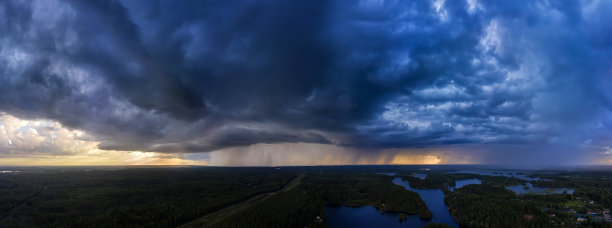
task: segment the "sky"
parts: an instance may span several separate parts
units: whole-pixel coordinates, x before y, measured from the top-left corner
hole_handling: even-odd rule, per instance
[[[512,1],[456,0],[411,1],[397,0],[314,1],[310,0],[230,0],[170,1],[129,0],[82,1],[70,0],[16,0],[0,2],[0,165],[200,165],[245,166],[384,164],[498,164],[533,165],[612,164],[612,0],[522,0]]]

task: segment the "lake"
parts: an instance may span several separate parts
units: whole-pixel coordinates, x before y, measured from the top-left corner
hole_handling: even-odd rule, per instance
[[[518,194],[562,194],[565,192],[568,194],[573,194],[574,190],[570,188],[555,188],[535,187],[531,184],[533,183],[527,183],[524,185],[516,185],[505,188],[511,190]],[[529,187],[526,190],[525,186]]]
[[[389,176],[394,176],[398,174],[394,172],[381,172],[379,173],[375,173],[377,174]]]
[[[480,179],[472,178],[474,179],[470,179],[458,180],[457,179],[456,184],[455,186],[450,188],[451,191],[455,191],[454,190],[465,186],[471,184],[481,184],[481,180]]]
[[[338,207],[328,206],[325,207],[326,215],[326,225],[331,228],[338,227],[344,228],[345,227],[422,227],[428,224],[428,221],[422,220],[416,214],[408,216],[407,220],[400,222],[398,213],[388,213],[383,214],[373,206],[355,207],[357,208],[344,206]]]
[[[542,179],[538,177],[532,177],[528,176],[529,174],[524,173],[520,173],[513,171],[503,171],[477,170],[462,170],[464,171],[460,171],[446,172],[450,174],[457,173],[477,174],[479,175],[498,176],[513,177],[524,180],[529,181],[545,181],[545,179]]]
[[[412,176],[413,176],[420,179],[426,179],[428,175],[427,174],[413,173]]]
[[[518,194],[561,194],[565,192],[569,194],[573,194],[574,190],[570,188],[552,188],[534,187],[531,182],[529,182],[524,185],[516,185],[507,187],[505,188],[513,191]],[[447,172],[450,173],[465,173],[482,175],[497,176],[513,177],[524,180],[528,181],[549,181],[546,179],[542,179],[538,177],[530,177],[525,173],[518,173],[514,171],[499,171],[477,170],[466,170],[462,171]],[[474,180],[478,180],[478,184],[482,183],[477,179],[469,179],[465,180],[457,181],[456,187],[450,189],[452,190],[456,189],[468,184],[477,184],[469,182],[474,182]],[[527,186],[527,188],[524,187]]]

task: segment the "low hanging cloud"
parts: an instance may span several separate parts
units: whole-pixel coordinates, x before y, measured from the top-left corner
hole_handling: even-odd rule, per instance
[[[126,151],[102,150],[97,147],[99,143],[85,132],[65,128],[59,122],[43,119],[25,120],[0,112],[0,165],[4,166],[23,165],[42,165],[46,166],[67,165],[182,165],[207,165],[207,161],[184,159],[181,154],[173,154],[137,151]]]
[[[376,165],[393,164],[400,165],[423,164],[442,164],[446,163],[461,164],[467,164],[477,162],[464,158],[460,158],[450,155],[445,155],[439,151],[433,150],[429,151],[417,150],[399,150],[395,149],[385,150],[381,150],[374,153],[366,151],[361,151],[357,149],[324,144],[290,143],[282,143],[278,144],[256,144],[245,147],[236,147],[220,150],[205,154],[203,157],[198,154],[192,155],[186,155],[185,158],[196,160],[205,160],[209,165],[226,166],[300,166],[323,165]]]
[[[535,153],[558,155],[569,160],[581,155],[609,157],[612,101],[612,26],[610,1],[518,1],[506,2],[475,0],[461,1],[305,1],[95,1],[39,0],[35,1],[4,1],[0,6],[0,110],[22,119],[43,119],[55,121],[68,128],[86,132],[101,150],[143,151],[173,153],[222,151],[231,148],[262,144],[293,143],[324,144],[375,153],[391,149],[423,149],[456,145],[482,145],[511,153],[514,145],[522,145]]]

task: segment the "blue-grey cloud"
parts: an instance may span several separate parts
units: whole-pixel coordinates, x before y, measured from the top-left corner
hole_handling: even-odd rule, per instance
[[[519,1],[505,2],[476,0],[462,1],[290,1],[87,1],[51,0],[47,1],[6,1],[0,5],[0,110],[22,118],[48,118],[95,135],[102,149],[135,150],[174,152],[196,152],[261,143],[299,142],[333,144],[361,148],[419,148],[455,144],[529,145],[542,153],[563,150],[564,155],[608,149],[611,125],[612,30],[609,13],[612,3],[605,1]]]

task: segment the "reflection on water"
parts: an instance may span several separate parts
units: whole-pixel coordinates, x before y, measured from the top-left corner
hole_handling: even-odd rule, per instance
[[[422,227],[431,222],[444,223],[458,228],[458,224],[453,219],[449,212],[448,208],[444,202],[444,193],[439,189],[415,189],[410,186],[408,181],[404,181],[398,177],[391,180],[395,184],[403,187],[407,190],[415,192],[423,199],[427,207],[433,214],[432,220],[427,221],[423,220],[416,214],[409,215],[405,221],[399,222],[399,213],[388,213],[382,214],[374,206],[356,207],[350,207],[342,206],[340,207],[326,206],[326,223],[328,227]],[[470,184],[480,183],[479,179],[469,179],[457,181],[457,188]],[[397,173],[376,173],[384,175],[393,176]],[[417,177],[422,179],[426,178],[426,174],[421,174],[425,176]]]
[[[380,173],[375,173],[378,174],[390,176],[394,176],[398,174],[394,172],[378,172]]]
[[[18,173],[22,171],[5,170],[0,170],[1,175],[2,174],[7,173]]]
[[[428,175],[426,174],[413,173],[412,177],[413,176],[420,179],[426,179]]]
[[[474,184],[481,184],[481,180],[479,179],[474,178],[472,179],[457,180],[456,183],[455,187],[451,187],[450,190],[453,191],[456,189],[462,188],[463,187],[467,185]]]
[[[511,190],[518,194],[561,194],[565,193],[569,194],[573,194],[574,190],[570,188],[555,188],[535,187],[531,184],[533,183],[527,183],[524,185],[516,185],[505,188]]]
[[[418,215],[409,215],[405,221],[400,222],[398,213],[387,213],[383,214],[373,206],[357,207],[345,207],[347,206],[337,207],[328,206],[325,208],[326,212],[326,226],[332,228],[337,227],[341,228],[348,227],[412,227],[424,227],[429,222],[420,219]]]
[[[432,220],[428,221],[421,220],[417,214],[407,216],[407,220],[400,222],[398,213],[388,213],[382,214],[374,206],[359,207],[355,208],[342,206],[343,207],[326,207],[326,224],[330,227],[422,227],[431,222],[442,223],[458,228],[458,225],[451,216],[447,206],[444,202],[444,193],[439,189],[418,189],[412,188],[408,182],[396,177],[391,181],[395,184],[403,187],[407,190],[415,192],[423,199],[427,207],[433,214]],[[506,188],[520,194],[559,194],[564,193],[573,194],[574,189],[564,188],[550,188],[534,187],[530,182],[523,185],[517,185]],[[513,177],[528,181],[544,180],[537,177],[528,177],[529,174],[519,173],[512,171],[496,171],[474,170],[450,172],[448,173],[466,173],[484,175]],[[482,180],[475,178],[470,179],[457,180],[455,186],[449,189],[452,191],[471,184],[481,184]],[[421,174],[413,173],[413,176],[422,179],[426,178],[428,174]],[[389,176],[394,176],[398,173],[377,173]]]
[[[524,185],[516,185],[505,188],[513,191],[518,194],[563,194],[561,193],[573,194],[574,190],[570,188],[552,188],[534,187],[531,182],[529,182]],[[549,181],[548,179],[542,179],[538,177],[530,177],[529,174],[524,173],[520,173],[513,171],[499,171],[477,170],[466,170],[462,171],[447,172],[450,173],[463,173],[483,175],[496,176],[514,177],[520,179],[528,181]],[[459,186],[461,181],[457,181],[456,187],[450,189],[453,190],[462,187],[463,185]],[[477,183],[480,184],[480,181]],[[466,185],[471,183],[467,183]]]
[[[454,220],[450,214],[447,206],[444,202],[444,193],[439,189],[416,189],[411,187],[408,181],[404,181],[400,178],[394,178],[393,181],[394,184],[402,186],[407,190],[412,191],[418,193],[425,202],[428,208],[433,214],[433,218],[430,222],[444,223],[450,225],[454,227],[458,227],[458,224]]]
[[[428,175],[427,174],[417,173],[413,173],[412,176],[420,179],[426,179]],[[377,174],[390,176],[394,176],[398,174],[394,172],[378,172],[380,173],[375,173]]]
[[[463,171],[459,171],[447,172],[450,174],[456,173],[457,174],[461,173],[472,174],[484,175],[493,176],[498,176],[513,177],[524,180],[529,181],[545,181],[545,179],[542,179],[538,177],[533,177],[527,176],[530,174],[516,172],[514,171],[500,171],[478,170],[461,170]]]

